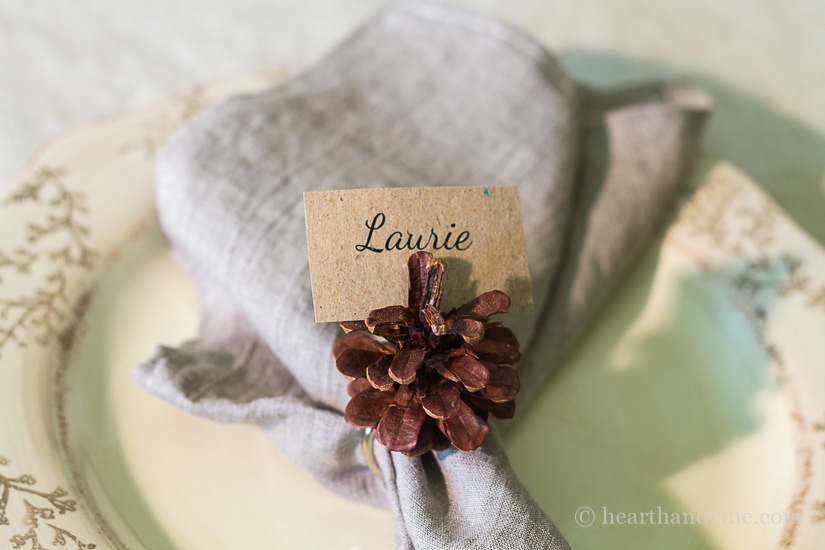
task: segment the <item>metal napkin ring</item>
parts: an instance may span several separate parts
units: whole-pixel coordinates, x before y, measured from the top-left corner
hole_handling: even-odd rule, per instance
[[[362,436],[361,447],[364,457],[366,463],[375,476],[382,481],[384,481],[384,476],[375,458],[374,451],[374,441],[375,437],[373,428],[366,428]]]

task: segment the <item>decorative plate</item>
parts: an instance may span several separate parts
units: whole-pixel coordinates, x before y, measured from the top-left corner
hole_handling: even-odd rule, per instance
[[[131,380],[130,369],[159,342],[174,344],[194,334],[197,316],[193,290],[174,262],[154,215],[152,176],[155,151],[176,127],[203,106],[229,95],[260,90],[279,80],[282,70],[202,88],[146,112],[118,117],[76,132],[50,145],[26,168],[0,204],[0,545],[16,549],[389,548],[392,540],[390,513],[347,501],[326,491],[290,462],[254,427],[218,424],[183,414],[140,390]],[[575,352],[504,439],[518,475],[576,548],[816,549],[825,541],[825,266],[825,253],[796,227],[758,188],[729,166],[717,167],[638,263]]]

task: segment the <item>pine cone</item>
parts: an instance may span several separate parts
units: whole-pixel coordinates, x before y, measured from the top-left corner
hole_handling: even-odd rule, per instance
[[[432,449],[443,450],[452,445],[462,450],[475,450],[490,432],[486,421],[490,413],[499,418],[512,418],[515,408],[514,398],[519,389],[519,377],[512,365],[520,359],[519,344],[513,332],[499,323],[487,323],[490,316],[508,311],[511,299],[499,290],[487,292],[444,315],[439,309],[445,265],[426,252],[415,252],[408,260],[409,282],[408,306],[392,306],[370,311],[365,321],[341,322],[341,326],[348,334],[334,346],[337,369],[351,381],[348,388],[351,399],[345,410],[345,419],[356,427],[375,428],[375,438],[391,451],[399,451],[409,456],[418,456]]]

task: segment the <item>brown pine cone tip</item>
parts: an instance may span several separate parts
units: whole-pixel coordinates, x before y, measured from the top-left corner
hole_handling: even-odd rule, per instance
[[[348,335],[335,344],[334,353],[338,370],[351,381],[348,388],[351,399],[345,409],[345,420],[358,427],[375,428],[375,438],[389,450],[415,457],[431,450],[444,450],[452,444],[460,450],[474,450],[484,441],[489,431],[487,420],[489,413],[500,418],[512,418],[515,408],[514,398],[520,387],[518,374],[512,365],[520,359],[519,344],[513,332],[499,323],[488,323],[489,316],[509,311],[510,297],[498,290],[487,292],[444,315],[439,309],[445,265],[426,252],[415,252],[408,260],[409,282],[408,306],[391,306],[371,311],[365,321],[352,321],[339,323]]]

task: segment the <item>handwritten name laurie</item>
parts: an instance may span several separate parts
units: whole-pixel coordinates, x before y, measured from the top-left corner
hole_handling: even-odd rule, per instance
[[[415,251],[430,248],[436,250],[451,250],[466,251],[472,244],[469,231],[462,231],[454,235],[456,224],[452,223],[446,235],[441,235],[431,228],[428,235],[413,233],[409,231],[403,232],[396,230],[391,232],[383,239],[380,229],[386,224],[386,215],[380,211],[370,220],[365,220],[365,225],[368,231],[364,243],[355,245],[355,249],[360,252],[368,251],[378,253],[394,250],[406,250]]]

